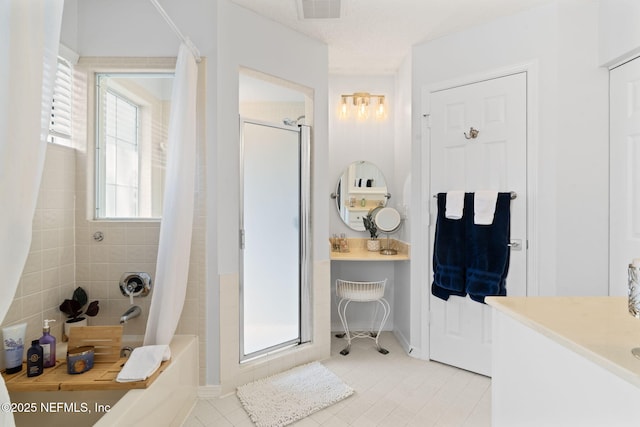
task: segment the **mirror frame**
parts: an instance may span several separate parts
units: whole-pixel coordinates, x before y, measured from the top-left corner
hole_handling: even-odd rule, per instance
[[[362,219],[371,210],[378,207],[383,207],[387,206],[388,201],[391,196],[388,190],[388,182],[381,169],[373,163],[368,161],[360,160],[351,163],[342,172],[337,181],[335,192],[330,196],[336,200],[336,209],[339,217],[346,226],[355,231],[366,231]],[[370,178],[358,177],[358,172],[356,169],[359,165],[364,165],[375,168],[374,176]],[[383,180],[384,186],[375,186],[376,180]],[[346,187],[348,191],[344,191],[345,183],[347,183]]]

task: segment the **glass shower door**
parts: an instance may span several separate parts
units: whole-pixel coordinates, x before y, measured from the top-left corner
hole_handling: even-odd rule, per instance
[[[306,222],[302,207],[303,201],[301,171],[302,171],[300,130],[257,122],[241,121],[242,148],[241,267],[241,335],[240,339],[241,359],[248,359],[288,345],[293,345],[301,342],[303,285],[305,274],[304,234],[300,226]]]

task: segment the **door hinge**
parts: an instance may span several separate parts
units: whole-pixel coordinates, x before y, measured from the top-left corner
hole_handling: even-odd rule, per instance
[[[245,233],[244,229],[240,229],[239,232],[239,239],[240,249],[244,249],[245,247]]]

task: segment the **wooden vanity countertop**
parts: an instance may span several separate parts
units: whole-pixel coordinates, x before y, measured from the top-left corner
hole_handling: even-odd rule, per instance
[[[330,259],[333,261],[405,261],[410,259],[409,245],[396,239],[390,239],[391,244],[391,248],[398,250],[397,255],[384,255],[376,251],[368,251],[366,247],[366,243],[368,239],[348,238],[349,248],[349,252],[344,252],[330,251]],[[386,238],[380,239],[382,247],[386,247]]]

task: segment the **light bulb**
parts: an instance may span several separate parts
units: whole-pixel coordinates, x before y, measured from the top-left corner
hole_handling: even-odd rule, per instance
[[[339,118],[342,119],[346,119],[348,116],[349,110],[346,97],[342,97],[342,101],[339,108]]]
[[[369,116],[369,102],[368,98],[363,97],[359,97],[357,100],[357,112],[358,118],[362,120],[366,120]]]
[[[386,118],[386,114],[385,101],[384,97],[379,97],[378,99],[378,103],[376,109],[376,119],[382,119]]]

